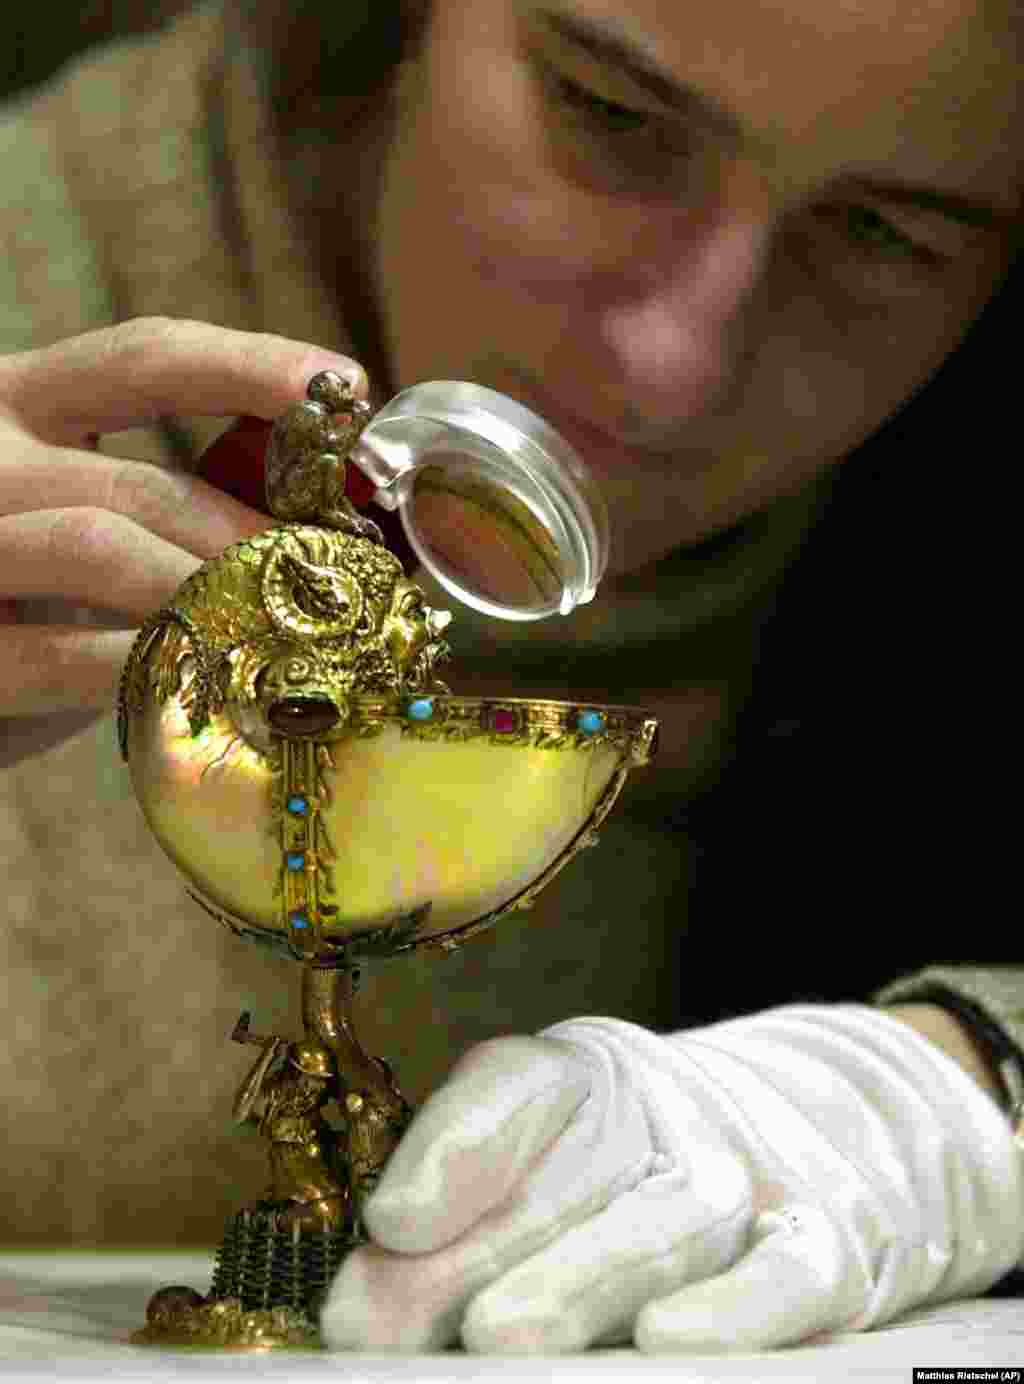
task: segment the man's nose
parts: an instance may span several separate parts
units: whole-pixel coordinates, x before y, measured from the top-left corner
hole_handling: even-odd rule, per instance
[[[288,737],[307,738],[323,734],[337,725],[341,718],[341,713],[328,697],[315,695],[289,695],[272,703],[267,713],[269,723],[275,732]]]
[[[693,228],[633,285],[602,310],[599,326],[603,341],[613,354],[615,368],[627,396],[655,419],[682,423],[712,408],[728,384],[742,348],[741,336],[747,328],[745,308],[761,272],[768,230],[748,212],[727,222],[721,215],[714,224]]]

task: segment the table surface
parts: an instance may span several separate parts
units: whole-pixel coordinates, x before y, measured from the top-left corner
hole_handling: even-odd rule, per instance
[[[146,1251],[0,1251],[0,1380],[37,1380],[62,1375],[73,1379],[220,1380],[241,1368],[249,1379],[341,1379],[362,1384],[436,1384],[472,1380],[525,1384],[562,1379],[648,1384],[654,1381],[747,1381],[782,1380],[820,1384],[831,1379],[911,1382],[911,1367],[1024,1367],[1024,1298],[980,1299],[919,1310],[886,1327],[863,1333],[834,1333],[798,1347],[757,1354],[644,1356],[632,1349],[606,1349],[568,1356],[492,1357],[449,1351],[432,1355],[281,1352],[251,1355],[131,1346],[130,1335],[143,1324],[147,1299],[159,1286],[180,1282],[206,1291],[213,1264],[213,1253]]]

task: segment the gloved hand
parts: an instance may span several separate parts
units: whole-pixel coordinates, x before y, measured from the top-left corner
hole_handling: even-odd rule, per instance
[[[372,1243],[348,1256],[321,1312],[323,1337],[330,1348],[432,1350],[458,1343],[473,1352],[554,1353],[633,1341],[643,1351],[755,1350],[796,1343],[822,1331],[869,1329],[915,1307],[985,1292],[1024,1254],[1024,1163],[998,1105],[951,1057],[896,1017],[866,1005],[791,1005],[665,1037],[614,1019],[586,1018],[559,1024],[536,1036],[495,1039],[470,1050],[415,1117],[364,1212]]]

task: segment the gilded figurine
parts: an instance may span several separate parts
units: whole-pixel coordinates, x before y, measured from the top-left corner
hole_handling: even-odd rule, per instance
[[[383,542],[380,528],[354,508],[345,493],[346,458],[372,415],[371,406],[355,398],[344,380],[334,372],[324,371],[310,382],[306,399],[295,404],[274,422],[266,455],[265,478],[269,511],[286,522],[313,522],[333,528],[343,528],[379,543]]]
[[[270,1141],[271,1184],[266,1198],[272,1204],[275,1230],[339,1230],[351,1224],[351,1195],[337,1134],[323,1116],[324,1107],[333,1100],[341,1103],[337,1072],[331,1053],[314,1039],[290,1043],[279,1037],[271,1037],[237,1092],[233,1113],[236,1124],[254,1123],[259,1133]],[[285,1061],[272,1072],[276,1060],[283,1055]]]

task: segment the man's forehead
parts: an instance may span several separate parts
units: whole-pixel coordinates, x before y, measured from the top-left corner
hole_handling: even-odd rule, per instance
[[[674,0],[513,0],[517,14],[560,39],[574,34],[595,39],[589,52],[604,50],[613,66],[615,47],[704,101],[722,133],[722,141],[760,167],[771,183],[813,181],[819,169],[897,175],[942,183],[957,175],[965,185],[983,177],[994,150],[1014,157],[1019,119],[1020,67],[1004,0],[828,0],[719,0],[699,7]],[[988,178],[995,188],[1009,169]]]
[[[968,27],[975,38],[980,28],[997,33],[1024,30],[1019,18],[1015,20],[1015,0],[865,0],[716,0],[716,4],[696,6],[673,0],[514,0],[514,7],[522,14],[549,12],[592,22],[613,34],[617,30],[648,50],[653,59],[671,63],[681,41],[689,46],[696,31],[759,35],[781,32],[795,54],[821,42],[864,45],[881,61],[895,56],[899,62],[925,59],[939,47],[952,43],[964,58],[959,42]],[[843,59],[842,50],[835,55],[837,66]]]

